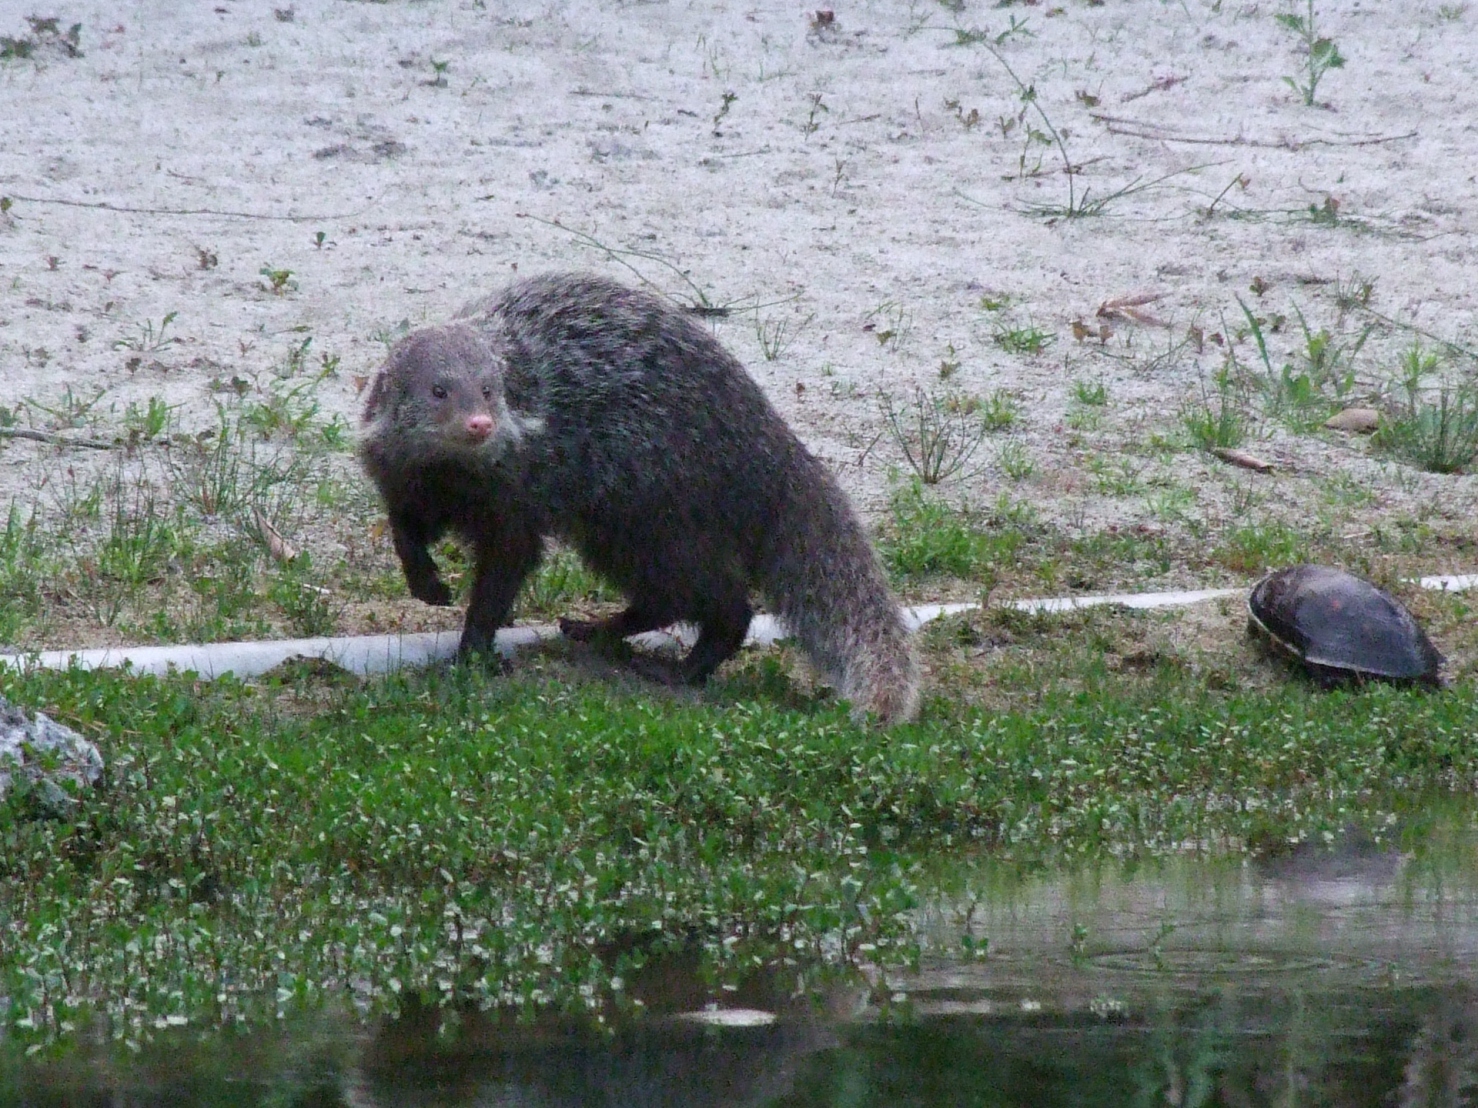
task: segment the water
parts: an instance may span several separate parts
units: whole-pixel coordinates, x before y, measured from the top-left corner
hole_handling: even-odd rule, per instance
[[[1453,1105],[1478,1103],[1478,855],[1470,839],[1450,837],[1414,860],[1360,839],[1260,863],[1188,860],[1025,878],[985,866],[954,874],[920,921],[933,954],[915,972],[868,973],[796,997],[793,977],[762,976],[729,991],[705,986],[681,958],[654,966],[630,988],[646,1000],[649,1016],[611,1034],[557,1019],[531,1025],[469,1013],[448,1030],[437,1011],[412,1012],[396,1023],[369,1029],[328,1017],[249,1035],[170,1039],[133,1057],[78,1051],[56,1061],[10,1066],[0,1082],[4,1102],[43,1105],[519,1106],[632,1105]]]

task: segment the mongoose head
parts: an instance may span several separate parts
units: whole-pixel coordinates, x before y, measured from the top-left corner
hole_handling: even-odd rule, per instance
[[[531,421],[517,417],[507,406],[504,381],[505,365],[473,327],[460,323],[415,331],[394,346],[375,380],[364,410],[362,432],[366,450],[378,447],[397,453],[412,451],[418,457],[494,461],[534,428]]]

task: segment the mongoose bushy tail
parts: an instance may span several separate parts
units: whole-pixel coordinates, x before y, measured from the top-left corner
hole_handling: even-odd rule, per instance
[[[860,717],[871,711],[887,724],[913,718],[918,702],[919,671],[902,617],[862,527],[834,477],[799,441],[736,359],[685,312],[650,294],[597,277],[577,274],[533,278],[465,307],[453,323],[412,333],[393,348],[367,401],[359,454],[386,502],[396,548],[412,594],[431,604],[450,603],[427,546],[449,530],[459,535],[472,551],[473,579],[461,651],[487,651],[550,536],[573,546],[591,567],[624,591],[629,607],[601,623],[561,622],[572,638],[624,636],[685,621],[699,626],[699,640],[677,669],[680,679],[700,683],[740,647],[751,618],[750,588],[762,594]]]

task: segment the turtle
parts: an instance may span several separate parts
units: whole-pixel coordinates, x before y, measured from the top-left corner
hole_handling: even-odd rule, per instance
[[[1249,631],[1264,637],[1274,648],[1299,660],[1316,682],[1327,688],[1348,680],[1377,679],[1400,684],[1425,684],[1441,688],[1440,668],[1445,660],[1408,610],[1393,597],[1362,578],[1336,568],[1303,563],[1271,572],[1254,585],[1248,599]]]

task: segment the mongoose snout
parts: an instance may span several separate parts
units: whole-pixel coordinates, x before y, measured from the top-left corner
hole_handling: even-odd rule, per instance
[[[465,430],[470,441],[480,442],[491,436],[495,426],[492,416],[486,413],[477,413],[467,417],[465,424]]]

